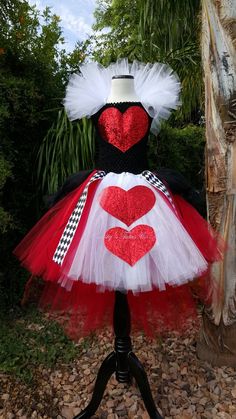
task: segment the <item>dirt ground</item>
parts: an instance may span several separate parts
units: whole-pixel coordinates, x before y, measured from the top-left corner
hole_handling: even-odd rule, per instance
[[[198,331],[196,327],[189,330],[185,336],[170,335],[157,341],[151,341],[143,336],[137,335],[133,336],[134,351],[145,367],[149,380],[155,402],[164,418],[187,419],[229,418],[236,419],[236,371],[231,368],[223,367],[211,367],[208,363],[198,360],[196,354],[196,343]],[[93,341],[89,349],[84,349],[79,358],[72,363],[58,367],[54,370],[42,368],[36,368],[34,385],[28,386],[20,381],[4,374],[0,374],[0,419],[28,418],[49,419],[71,419],[85,407],[91,396],[97,372],[101,362],[113,348],[113,338],[110,331],[105,330],[103,334]],[[94,418],[107,419],[125,418],[140,419],[148,419],[139,391],[134,382],[131,386],[117,383],[115,377],[111,377],[102,402]]]

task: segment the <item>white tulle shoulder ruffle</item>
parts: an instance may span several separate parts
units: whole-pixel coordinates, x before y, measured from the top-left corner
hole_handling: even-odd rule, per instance
[[[64,105],[67,113],[70,120],[75,120],[84,117],[89,117],[97,112],[103,106],[107,103],[107,99],[110,93],[112,76],[117,75],[123,75],[125,74],[134,76],[134,84],[136,93],[145,109],[153,119],[151,129],[154,134],[157,134],[161,120],[168,119],[172,110],[177,108],[180,104],[179,95],[181,87],[180,82],[178,77],[168,65],[160,63],[146,64],[136,61],[129,63],[127,59],[121,59],[105,68],[97,62],[84,63],[80,67],[80,73],[71,76],[68,84],[64,101]]]

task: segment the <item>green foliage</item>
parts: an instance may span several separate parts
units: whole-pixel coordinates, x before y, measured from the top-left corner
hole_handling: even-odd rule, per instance
[[[1,233],[5,233],[7,230],[7,229],[15,227],[14,226],[13,220],[12,216],[1,207],[0,208],[0,231]]]
[[[41,88],[47,88],[46,94],[55,93],[55,86],[62,89],[62,82],[67,81],[68,77],[72,70],[77,70],[80,63],[84,61],[87,53],[88,42],[78,42],[72,52],[68,54],[63,47],[64,41],[60,24],[60,17],[52,13],[50,7],[47,7],[40,13],[36,6],[30,6],[28,2],[24,0],[7,0],[1,5],[0,16],[0,61],[2,65],[2,70],[9,70],[20,76],[26,77],[32,79],[36,79]],[[58,100],[57,94],[53,99]],[[45,84],[46,77],[49,77]]]
[[[198,28],[198,21],[197,16],[199,12],[200,4],[200,0],[158,0],[154,2],[150,0],[143,2],[140,0],[139,4],[140,14],[140,25],[141,35],[145,40],[147,36],[151,36],[149,50],[155,50],[156,46],[161,45],[161,50],[168,52],[174,51],[185,44],[190,39],[196,39],[197,33],[192,30]],[[153,42],[158,41],[157,45]]]
[[[136,58],[142,59],[140,55],[141,46],[138,28],[139,22],[139,12],[137,0],[128,0],[125,2],[121,0],[112,1],[110,0],[98,0],[96,9],[94,14],[96,21],[93,27],[94,31],[94,35],[92,37],[92,43],[94,46],[92,53],[95,60],[107,66],[111,61],[115,61],[117,58],[128,57],[132,60]]]
[[[68,119],[64,110],[60,110],[58,114],[57,121],[52,125],[43,141],[39,151],[38,162],[38,177],[41,182],[42,190],[51,193],[55,192],[63,183],[68,176],[80,170],[89,169],[93,165],[94,149],[94,130],[91,121],[85,118],[76,123],[72,124]]]
[[[0,117],[0,123],[1,151],[5,159],[12,164],[12,177],[4,191],[3,199],[18,226],[23,230],[35,219],[35,205],[37,197],[35,182],[33,175],[34,162],[39,145],[47,131],[54,117],[55,113],[46,112],[60,103],[60,99],[55,99],[62,97],[64,89],[60,74],[58,57],[59,51],[57,44],[62,40],[57,17],[51,14],[49,9],[45,10],[41,19],[39,12],[25,1],[14,0],[13,2],[6,1],[0,11],[0,44],[1,48],[0,63],[0,94],[1,98]]]
[[[42,200],[41,191],[38,187],[37,183],[35,162],[43,139],[56,117],[64,94],[64,86],[72,67],[76,68],[85,58],[86,46],[78,43],[73,53],[67,55],[63,47],[63,39],[60,24],[60,19],[47,8],[41,14],[35,7],[31,7],[26,0],[7,0],[1,3],[0,14],[0,95],[1,99],[0,108],[0,154],[4,162],[8,162],[11,174],[3,172],[2,177],[8,181],[2,187],[0,194],[0,309],[5,310],[10,306],[16,304],[19,300],[25,280],[25,276],[17,263],[11,255],[14,248],[19,241],[40,216],[42,207]]]
[[[34,369],[41,365],[51,368],[60,363],[69,363],[79,355],[81,347],[70,340],[64,333],[62,329],[57,322],[47,320],[37,311],[31,310],[26,312],[18,318],[0,318],[0,371],[13,374],[17,377],[29,383],[33,383],[34,377]]]
[[[6,2],[1,9],[0,16],[0,43],[2,52],[1,57],[2,71],[7,73],[9,72],[17,76],[37,81],[37,85],[41,88],[46,87],[44,84],[46,76],[48,77],[47,86],[49,90],[45,93],[49,95],[54,89],[55,84],[60,83],[60,77],[58,76],[60,51],[57,44],[63,42],[59,25],[59,19],[56,15],[52,15],[49,8],[45,9],[41,16],[35,7],[31,7],[25,0],[21,1],[15,0],[12,2]],[[42,23],[39,23],[42,16]]]
[[[11,176],[11,167],[9,163],[4,159],[2,155],[0,155],[0,191],[3,188],[6,182],[7,178]]]
[[[166,167],[174,169],[181,173],[189,180],[192,185],[198,189],[202,189],[204,178],[204,161],[205,139],[205,130],[201,127],[193,125],[189,125],[182,128],[173,128],[167,125],[169,124],[164,124],[158,138],[157,150],[155,154],[157,157],[157,167]],[[151,146],[156,150],[156,144]]]
[[[68,76],[72,73],[79,72],[79,68],[81,64],[86,58],[87,56],[91,54],[91,45],[89,41],[90,40],[86,40],[82,42],[78,41],[75,46],[73,51],[69,53],[68,53],[64,50],[61,51],[60,61],[61,69],[60,71],[62,79],[66,84],[68,80]]]
[[[143,48],[145,60],[157,60],[168,62],[178,74],[182,83],[182,101],[183,105],[176,114],[176,118],[188,121],[199,118],[198,111],[202,104],[202,94],[203,88],[201,68],[200,39],[200,21],[199,17],[201,0],[159,0],[154,2],[150,0],[143,2],[140,0],[139,4],[140,10],[140,35],[143,42]]]
[[[0,233],[4,233],[6,232],[8,228],[13,228],[13,225],[14,226],[12,217],[9,213],[5,211],[1,205],[2,197],[2,190],[7,180],[11,175],[11,165],[5,160],[1,154],[0,155]]]
[[[8,182],[8,190],[4,189],[4,198],[9,209],[22,231],[26,231],[38,216],[37,210],[37,202],[42,199],[37,188],[35,169],[35,161],[42,141],[56,117],[58,111],[61,107],[61,102],[64,95],[64,84],[72,67],[78,66],[84,59],[86,47],[78,44],[73,52],[67,56],[65,50],[61,49],[63,41],[58,16],[52,14],[48,7],[40,14],[36,7],[32,7],[24,0],[15,0],[12,2],[6,1],[0,11],[0,94],[1,98],[0,115],[0,126],[1,148],[4,158],[12,164],[13,177],[11,182]]]

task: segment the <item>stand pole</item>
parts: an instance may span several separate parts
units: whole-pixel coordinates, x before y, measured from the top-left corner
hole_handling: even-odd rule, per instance
[[[104,361],[99,369],[91,401],[85,409],[80,414],[75,416],[74,419],[88,419],[94,415],[100,404],[108,381],[112,374],[115,373],[117,381],[121,383],[129,383],[131,380],[131,376],[135,378],[148,413],[151,419],[163,419],[156,407],[151,392],[147,376],[143,366],[139,360],[132,351],[132,345],[130,336],[131,324],[130,312],[126,294],[116,290],[115,295],[115,300],[113,320],[115,337],[115,346],[114,351],[110,353]]]

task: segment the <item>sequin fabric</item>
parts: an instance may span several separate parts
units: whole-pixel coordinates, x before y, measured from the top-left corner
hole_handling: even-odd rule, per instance
[[[138,142],[144,137],[147,132],[149,119],[146,111],[142,108],[138,106],[130,106],[123,114],[118,108],[112,107],[105,109],[101,114],[98,121],[98,126],[100,133],[104,140],[105,140],[123,152],[125,152]]]
[[[145,225],[139,225],[128,231],[119,227],[112,228],[107,231],[104,238],[104,243],[108,250],[116,256],[123,260],[131,266],[133,266],[146,254],[150,251],[156,242],[156,238],[155,233],[152,227]]]
[[[103,209],[113,216],[129,226],[134,222],[143,216],[151,210],[155,203],[156,198],[154,194],[150,188],[141,185],[132,188],[126,191],[119,187],[113,186],[105,188],[101,194],[100,203]]]

